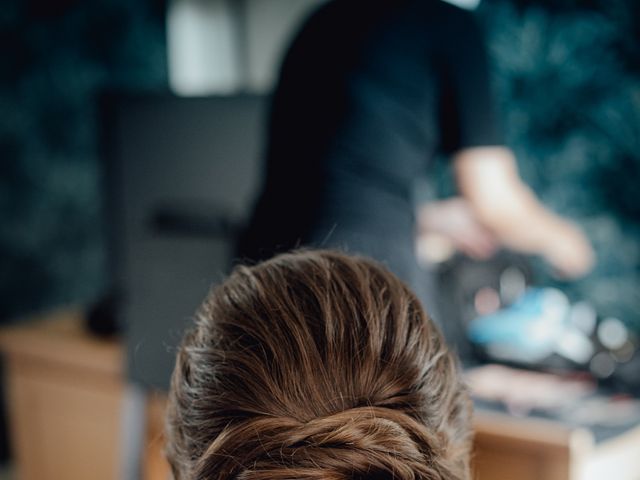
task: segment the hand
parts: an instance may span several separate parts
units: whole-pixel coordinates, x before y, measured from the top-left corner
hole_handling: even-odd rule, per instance
[[[583,276],[591,270],[595,262],[595,255],[590,243],[582,231],[575,225],[569,222],[562,220],[552,232],[552,239],[549,241],[547,250],[543,252],[543,256],[546,260],[554,269],[558,277],[565,278],[575,278]]]
[[[431,202],[420,207],[418,214],[418,235],[440,235],[450,241],[455,248],[475,259],[486,259],[492,256],[498,248],[498,242],[490,232],[478,222],[467,201],[460,197],[456,197],[447,200]]]
[[[498,147],[473,147],[459,152],[454,159],[454,165],[457,183],[463,198],[468,201],[479,223],[490,231],[502,245],[518,252],[540,255],[548,261],[560,277],[576,277],[586,274],[591,268],[594,262],[594,253],[585,235],[576,226],[560,217],[541,203],[533,191],[523,182],[518,173],[514,155],[509,149]]]

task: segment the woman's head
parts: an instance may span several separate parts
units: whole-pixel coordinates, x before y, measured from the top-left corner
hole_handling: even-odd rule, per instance
[[[455,360],[411,291],[386,269],[369,260],[326,251],[305,251],[282,255],[252,267],[238,267],[224,283],[212,290],[198,313],[195,328],[187,334],[180,349],[172,381],[168,418],[168,457],[177,480],[400,479],[469,479],[470,405],[457,372]]]

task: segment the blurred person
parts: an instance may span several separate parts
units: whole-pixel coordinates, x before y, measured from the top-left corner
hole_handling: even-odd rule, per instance
[[[253,267],[239,266],[224,283],[212,290],[197,315],[195,328],[187,333],[179,350],[170,390],[167,429],[167,455],[176,480],[341,479],[470,480],[471,404],[457,368],[457,362],[414,294],[395,276],[375,261],[330,251],[303,251],[281,255]]]
[[[456,247],[475,258],[488,258],[501,246],[544,257],[561,276],[576,277],[588,272],[594,257],[588,241],[578,228],[545,208],[519,177],[514,156],[503,144],[490,91],[488,65],[482,35],[471,13],[438,0],[333,0],[319,8],[303,26],[285,56],[270,113],[265,183],[246,231],[240,239],[237,254],[242,259],[259,260],[300,245],[331,246],[369,255],[384,262],[422,296],[431,310],[429,278],[418,267],[414,252],[415,234],[438,233],[450,239]],[[428,162],[439,152],[451,156],[460,197],[413,208],[412,190],[415,179],[425,174]]]

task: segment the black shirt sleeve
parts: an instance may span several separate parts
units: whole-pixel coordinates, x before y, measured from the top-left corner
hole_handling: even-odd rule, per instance
[[[440,70],[440,108],[441,150],[448,155],[464,148],[479,146],[504,145],[504,141],[498,119],[494,97],[491,90],[488,58],[482,32],[476,20],[470,12],[456,9],[455,14],[451,14],[448,22],[447,37],[442,39],[439,58]]]

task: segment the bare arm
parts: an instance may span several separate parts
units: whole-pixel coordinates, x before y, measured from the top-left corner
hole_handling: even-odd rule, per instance
[[[466,199],[480,223],[496,236],[499,242],[510,248],[523,252],[542,255],[561,275],[575,277],[585,274],[593,264],[593,252],[587,239],[577,227],[544,207],[526,184],[520,178],[514,156],[510,150],[504,147],[474,147],[459,151],[454,157],[455,175],[461,195]]]

